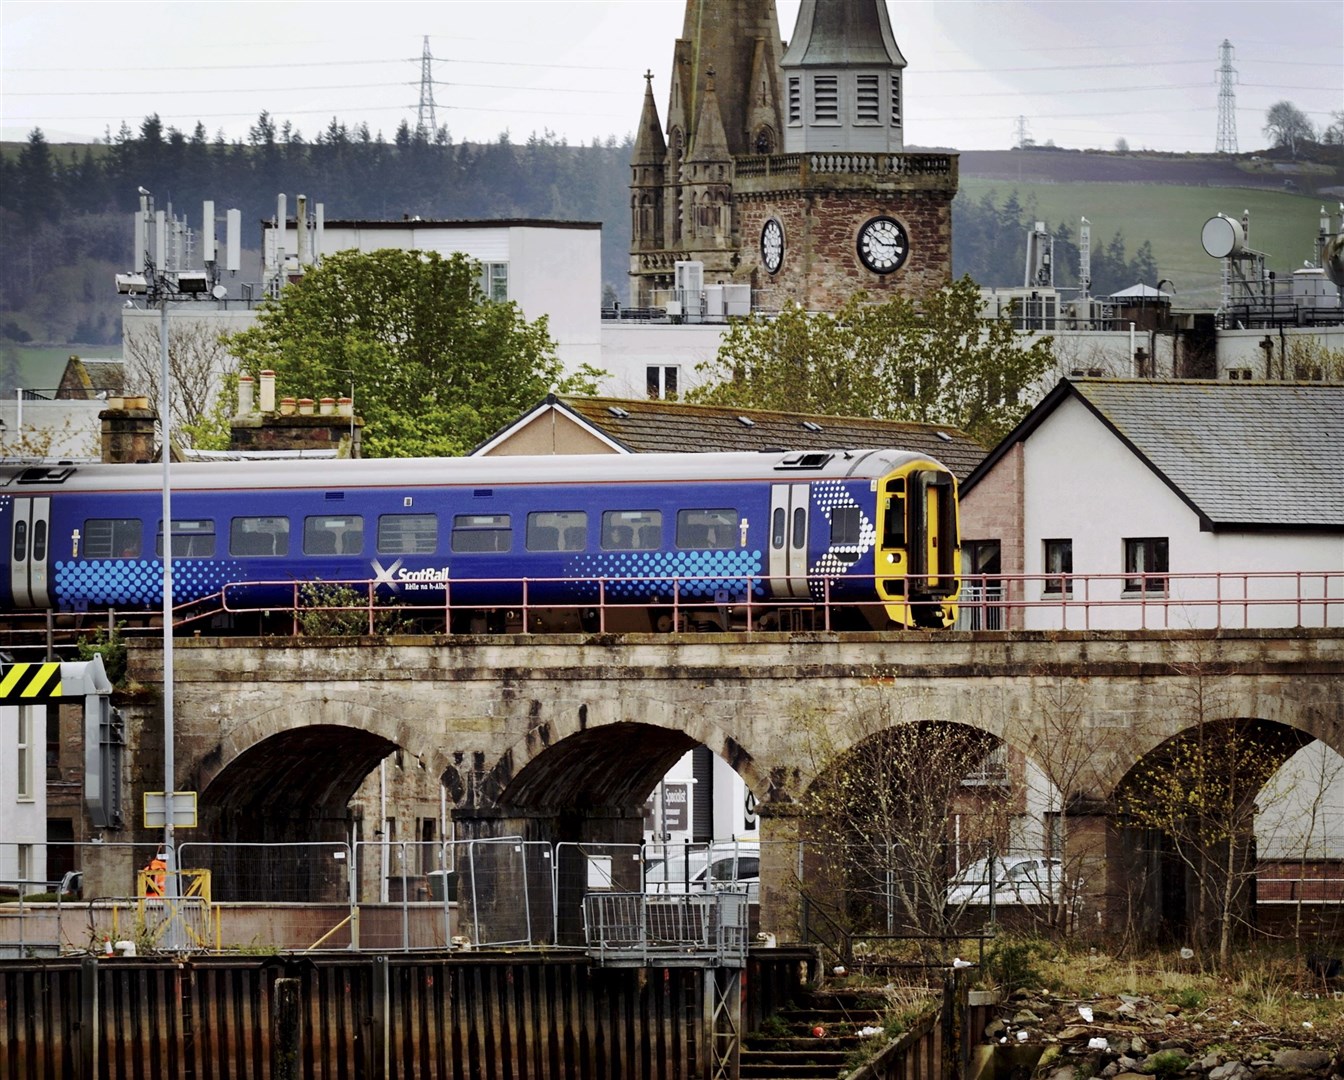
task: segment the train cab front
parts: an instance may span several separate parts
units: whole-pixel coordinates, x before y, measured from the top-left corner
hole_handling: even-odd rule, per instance
[[[887,617],[896,625],[911,629],[945,629],[955,624],[959,589],[960,539],[955,477],[944,467],[931,460],[914,460],[879,478],[875,581],[879,599],[883,601]]]

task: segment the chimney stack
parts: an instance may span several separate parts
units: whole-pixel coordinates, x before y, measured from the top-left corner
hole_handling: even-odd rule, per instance
[[[238,392],[238,407],[237,414],[241,416],[249,416],[255,409],[255,382],[251,376],[244,375],[239,377]]]

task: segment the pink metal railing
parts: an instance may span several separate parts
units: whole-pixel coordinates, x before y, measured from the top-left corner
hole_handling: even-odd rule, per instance
[[[294,634],[304,612],[361,613],[364,629],[372,635],[388,624],[383,620],[414,617],[420,629],[436,625],[450,633],[454,613],[485,609],[517,613],[512,625],[528,634],[555,612],[593,612],[598,632],[607,632],[611,613],[648,603],[618,599],[619,587],[633,583],[655,588],[667,598],[657,605],[671,614],[671,627],[678,630],[705,621],[699,616],[728,614],[730,626],[759,632],[764,617],[775,612],[774,629],[832,631],[838,609],[875,609],[904,600],[832,596],[841,580],[849,592],[874,578],[848,574],[842,579],[811,576],[812,598],[762,598],[751,591],[769,578],[762,575],[711,575],[592,577],[581,580],[596,591],[596,598],[562,603],[536,600],[538,587],[577,584],[574,579],[549,578],[445,580],[427,583],[444,592],[434,604],[409,604],[379,595],[377,580],[235,582],[210,595],[177,606],[174,625],[189,630],[217,614],[287,614]],[[1344,570],[1216,573],[963,575],[956,629],[973,631],[1038,630],[1264,629],[1294,627],[1344,628]],[[0,627],[0,648],[39,633],[49,642],[123,624],[126,635],[153,630],[154,613],[140,610],[35,614],[24,629],[15,618]],[[453,599],[466,586],[474,593],[492,584],[517,591],[518,603],[488,605]],[[729,586],[737,594],[747,585],[742,601],[723,604],[717,597],[691,598],[681,595],[686,589]],[[313,602],[304,589],[348,588],[358,599],[336,604]],[[289,603],[248,603],[243,590],[260,587],[288,592]]]

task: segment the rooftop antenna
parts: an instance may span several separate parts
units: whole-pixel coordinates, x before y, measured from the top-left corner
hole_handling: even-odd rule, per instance
[[[430,48],[429,35],[423,37],[423,48],[421,62],[421,73],[420,92],[417,127],[417,134],[426,139],[432,138],[437,129],[433,91],[432,63],[433,59]]]
[[[1221,63],[1217,71],[1219,78],[1218,113],[1218,126],[1215,152],[1234,154],[1238,153],[1238,145],[1234,86],[1236,82],[1237,71],[1232,67],[1233,47],[1228,39],[1224,39],[1219,50]]]

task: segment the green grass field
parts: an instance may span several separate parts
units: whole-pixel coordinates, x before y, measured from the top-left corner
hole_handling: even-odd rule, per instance
[[[1127,253],[1131,257],[1144,240],[1150,241],[1162,277],[1171,280],[1176,290],[1176,307],[1215,307],[1218,301],[1221,263],[1205,254],[1200,239],[1204,221],[1220,212],[1240,220],[1243,210],[1250,210],[1250,246],[1267,254],[1267,267],[1284,277],[1314,258],[1321,202],[1318,198],[1270,190],[1087,182],[1083,183],[1037,184],[962,177],[961,190],[975,202],[993,191],[998,205],[1015,189],[1024,207],[1034,198],[1036,219],[1047,221],[1052,232],[1061,221],[1068,224],[1076,239],[1081,216],[1091,223],[1093,248],[1107,244],[1118,229],[1123,235]]]

